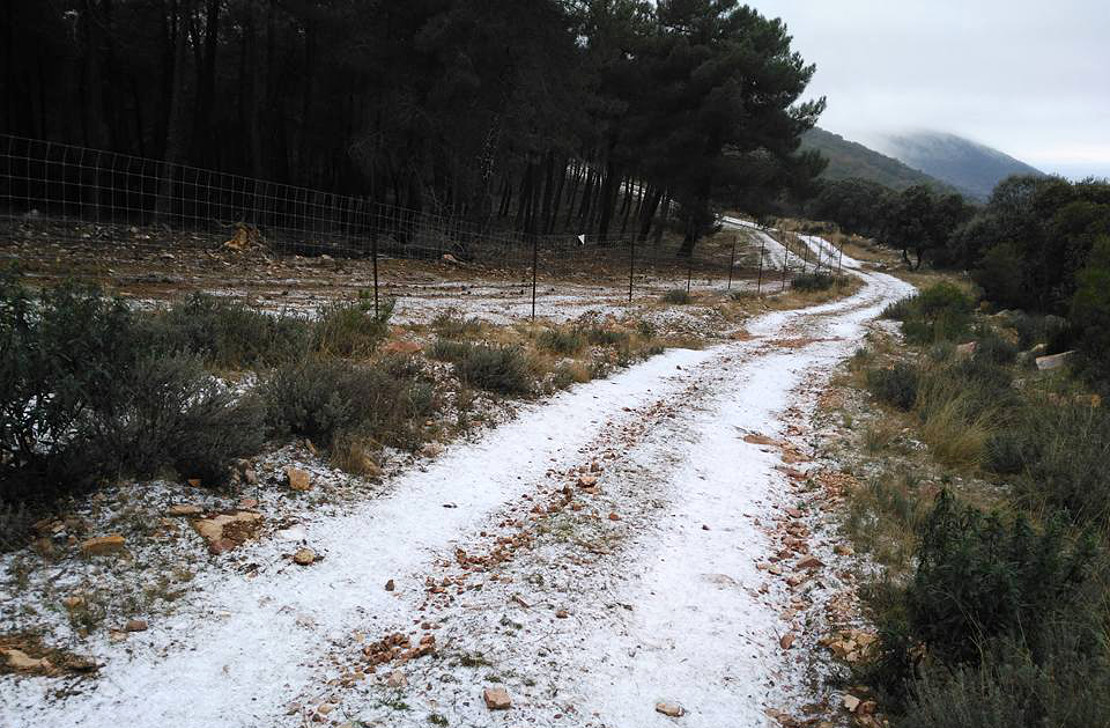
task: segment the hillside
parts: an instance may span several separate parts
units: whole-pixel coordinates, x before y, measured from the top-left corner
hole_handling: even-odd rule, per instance
[[[923,132],[912,134],[889,136],[882,143],[882,151],[912,167],[949,184],[967,196],[981,200],[987,199],[999,181],[1013,175],[1043,175],[1039,170],[998,150],[955,135],[937,132]]]
[[[803,135],[802,149],[815,149],[830,161],[822,176],[827,179],[836,180],[851,178],[861,178],[881,184],[896,190],[901,190],[916,184],[928,184],[939,187],[946,187],[940,181],[898,160],[879,153],[867,147],[820,128],[815,128]]]

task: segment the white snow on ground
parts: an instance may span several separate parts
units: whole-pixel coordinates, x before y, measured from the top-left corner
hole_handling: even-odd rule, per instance
[[[523,409],[516,420],[487,433],[477,444],[461,442],[428,466],[396,477],[382,497],[341,515],[302,522],[308,544],[325,558],[305,569],[280,558],[281,543],[257,545],[258,572],[242,575],[208,571],[179,612],[99,656],[108,658],[96,681],[77,682],[68,698],[56,698],[57,680],[0,678],[0,726],[300,726],[307,716],[285,714],[290,700],[313,705],[326,698],[338,707],[327,720],[359,719],[380,726],[425,726],[431,713],[443,715],[453,727],[532,724],[639,728],[672,723],[653,708],[661,699],[685,706],[684,727],[769,725],[763,707],[806,697],[789,693],[800,668],[778,645],[783,586],[759,592],[762,576],[754,567],[772,545],[756,523],[767,521],[787,489],[774,455],[741,439],[747,431],[777,435],[787,406],[810,406],[812,389],[858,344],[866,321],[911,289],[890,276],[860,273],[867,285],[850,299],[802,310],[770,313],[748,323],[754,339],[701,351],[673,350],[608,380],[592,382]],[[426,605],[425,579],[445,576],[457,548],[478,553],[508,522],[527,519],[530,504],[563,486],[558,474],[586,465],[605,454],[600,491],[581,517],[537,534],[536,548],[506,565],[501,575],[443,605]],[[410,686],[395,693],[370,680],[343,691],[327,681],[337,676],[332,660],[357,653],[356,631],[375,641],[388,632],[407,632],[424,619],[434,623],[440,655],[405,665]],[[514,708],[494,715],[482,704],[481,689],[495,678],[513,694]],[[481,653],[482,668],[449,660],[449,655]],[[815,340],[794,349],[773,343],[788,336]],[[568,618],[552,617],[555,606],[569,610]],[[506,606],[518,595],[530,608]]]

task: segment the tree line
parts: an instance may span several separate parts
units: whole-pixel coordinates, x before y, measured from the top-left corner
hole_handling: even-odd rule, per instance
[[[798,153],[800,134],[814,125],[825,101],[798,102],[815,69],[794,52],[785,25],[733,0],[369,0],[9,0],[3,6],[6,50],[0,59],[5,105],[1,131],[225,171],[536,232],[648,233],[661,210],[675,203],[687,253],[711,224],[714,203],[761,212],[785,195],[804,193],[823,166],[817,154]]]
[[[939,193],[923,185],[896,192],[864,180],[854,179],[825,183],[809,204],[810,215],[837,223],[845,231],[872,237],[901,250],[904,258],[916,268],[926,262],[936,266],[970,271],[988,299],[998,306],[1066,317],[1071,324],[1059,346],[1078,345],[1085,349],[1101,377],[1110,381],[1110,182],[1092,179],[1075,182],[1052,176],[1015,176],[999,183],[986,205],[973,207],[956,194]]]

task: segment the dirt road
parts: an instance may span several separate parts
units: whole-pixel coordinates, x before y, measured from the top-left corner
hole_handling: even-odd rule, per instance
[[[308,521],[297,535],[323,558],[303,568],[280,558],[281,545],[259,548],[257,571],[198,586],[202,595],[141,636],[130,660],[114,660],[76,694],[56,696],[57,685],[39,679],[0,682],[0,724],[11,726],[291,726],[359,721],[371,726],[586,726],[630,728],[671,725],[659,703],[684,712],[681,726],[716,728],[770,724],[763,709],[805,703],[799,651],[781,649],[787,590],[756,567],[773,549],[764,527],[789,496],[780,453],[750,435],[779,438],[793,419],[805,416],[830,370],[857,347],[866,323],[910,287],[887,275],[862,273],[867,285],[849,299],[804,310],[770,313],[749,323],[751,338],[702,351],[673,350],[610,379],[578,386],[543,403],[526,406],[514,421],[490,431],[479,442],[454,445],[425,468],[397,477],[386,494],[347,514]],[[512,706],[491,712],[482,696],[486,688],[504,688]]]

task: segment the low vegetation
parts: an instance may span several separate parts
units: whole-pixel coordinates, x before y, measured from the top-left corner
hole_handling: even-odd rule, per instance
[[[882,696],[895,725],[928,728],[1025,725],[1084,726],[1110,722],[1110,702],[1104,697],[1110,682],[1110,563],[1107,558],[1110,489],[1103,475],[1110,464],[1110,416],[1069,371],[1036,372],[1029,349],[1048,350],[1059,329],[1051,319],[1010,312],[994,316],[973,313],[975,301],[951,284],[938,284],[890,308],[887,315],[901,322],[909,351],[874,346],[852,359],[856,381],[888,409],[882,417],[894,434],[875,439],[874,456],[903,464],[870,478],[851,494],[845,527],[858,546],[887,568],[866,590],[867,602],[882,637],[879,654],[857,674]],[[923,481],[918,469],[942,473]],[[923,454],[904,433],[928,446]],[[920,457],[928,458],[928,468],[912,465]]]

